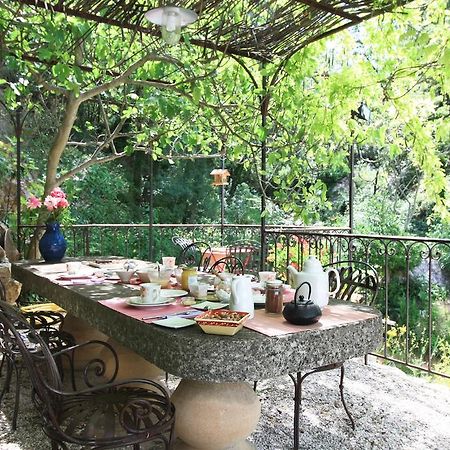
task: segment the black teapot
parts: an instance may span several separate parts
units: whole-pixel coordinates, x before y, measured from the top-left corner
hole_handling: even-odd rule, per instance
[[[321,308],[310,299],[311,293],[311,286],[309,282],[305,281],[298,286],[295,293],[293,301],[285,305],[283,313],[284,318],[289,322],[296,325],[306,325],[314,323],[318,321],[322,314]],[[309,290],[308,300],[305,300],[303,295],[300,295],[300,288],[305,284],[308,286]]]

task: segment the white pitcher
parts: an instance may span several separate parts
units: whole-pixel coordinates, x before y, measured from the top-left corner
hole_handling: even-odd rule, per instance
[[[250,318],[253,318],[254,314],[254,306],[253,293],[251,285],[251,278],[246,276],[234,276],[231,283],[231,294],[229,308],[234,311],[241,311],[250,313]]]
[[[329,300],[329,296],[334,294],[340,289],[340,279],[339,272],[332,267],[325,272],[319,260],[313,256],[309,256],[305,261],[303,265],[303,271],[299,272],[292,266],[287,267],[291,280],[292,287],[295,288],[299,287],[302,283],[307,282],[311,285],[311,300],[321,308],[327,305]],[[336,287],[334,291],[329,291],[329,273],[334,272],[336,279]],[[308,298],[308,287],[305,285],[300,289],[299,294],[304,296],[304,298]]]

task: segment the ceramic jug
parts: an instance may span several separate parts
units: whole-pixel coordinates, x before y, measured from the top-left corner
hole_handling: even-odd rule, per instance
[[[254,306],[253,293],[251,285],[251,278],[244,276],[233,276],[231,284],[231,294],[229,308],[234,311],[239,311],[246,312],[250,313],[250,318],[253,318],[254,314]]]
[[[291,280],[291,284],[293,288],[298,288],[302,283],[307,282],[310,284],[311,288],[310,296],[315,304],[322,308],[328,304],[329,296],[334,294],[340,289],[340,281],[339,272],[332,267],[325,272],[319,260],[313,256],[309,256],[305,261],[303,265],[303,271],[299,272],[292,266],[287,267]],[[329,273],[334,272],[336,279],[336,287],[334,291],[329,291]],[[305,285],[300,288],[299,295],[301,295],[305,298],[309,298],[307,285]]]

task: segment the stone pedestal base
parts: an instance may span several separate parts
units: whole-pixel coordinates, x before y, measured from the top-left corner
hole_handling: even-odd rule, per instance
[[[74,337],[77,344],[84,343],[91,340],[97,340],[106,341],[110,338],[96,329],[86,324],[86,322],[71,314],[67,314],[61,328],[65,331],[69,333]],[[89,346],[84,349],[76,352],[76,355],[74,363],[74,370],[82,370],[88,362],[100,356],[100,354],[103,349],[99,346]]]
[[[256,427],[260,416],[261,408],[258,398],[248,383],[212,383],[188,380],[182,380],[176,389],[171,399],[176,408],[176,419],[175,432],[179,440],[174,448],[178,450],[241,450],[255,448],[245,440]]]
[[[247,441],[242,441],[240,442],[235,444],[230,447],[228,447],[223,450],[256,450],[256,447],[251,443]],[[174,446],[174,450],[195,450],[197,449],[186,444],[180,440],[177,440]]]
[[[122,380],[132,378],[142,378],[151,379],[157,381],[162,381],[166,373],[157,367],[126,347],[109,338],[107,342],[113,347],[117,354],[119,361],[119,370],[115,380]],[[106,376],[109,377],[112,373],[113,361],[110,361],[112,357],[109,351],[105,351],[100,354],[100,358],[104,360],[107,366]]]

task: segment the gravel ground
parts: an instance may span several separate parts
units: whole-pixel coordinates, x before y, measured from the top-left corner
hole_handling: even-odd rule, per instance
[[[366,449],[395,450],[406,449],[411,450],[450,449],[450,389],[446,386],[409,376],[395,368],[371,362],[366,367],[359,359],[346,363],[345,393],[348,405],[356,422],[356,431],[351,430],[339,399],[339,370],[313,375],[305,381],[303,392],[303,409],[300,441],[302,449],[321,450]],[[293,386],[290,378],[284,377],[258,383],[258,394],[262,403],[262,414],[257,430],[248,438],[254,443],[256,450],[292,450]],[[12,415],[13,394],[7,395],[0,410],[0,450],[48,450],[50,446],[39,425],[39,420],[29,401],[29,386],[24,375],[23,391],[17,431],[11,434],[9,425]],[[176,380],[172,377],[169,384],[172,389],[176,384]]]

